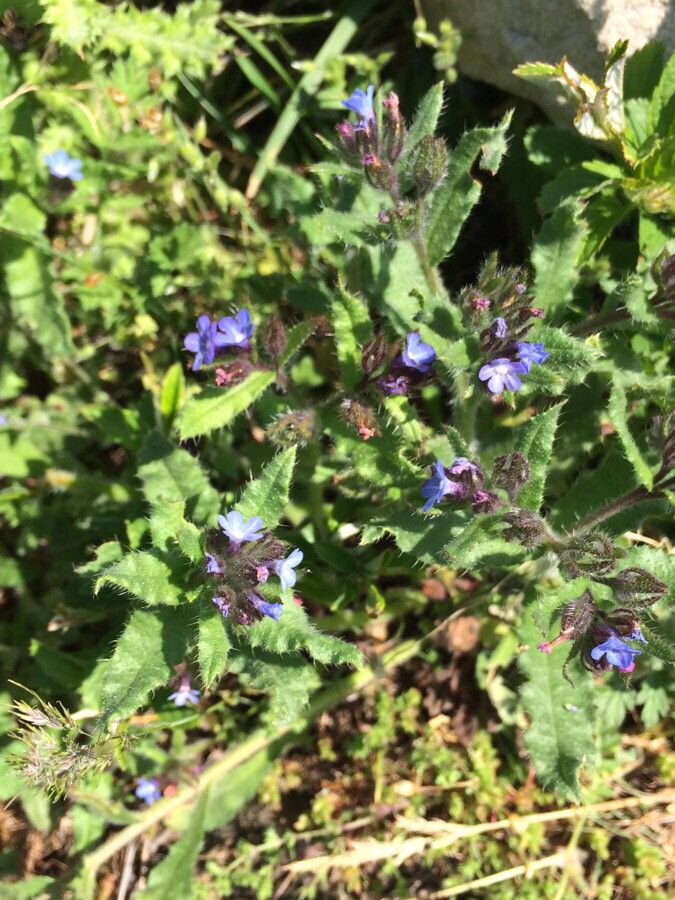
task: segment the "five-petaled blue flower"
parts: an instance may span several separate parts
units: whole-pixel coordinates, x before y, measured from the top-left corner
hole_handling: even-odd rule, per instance
[[[248,595],[249,600],[258,611],[264,615],[278,621],[283,611],[283,604],[279,603],[274,603],[266,601],[254,592],[250,592]]]
[[[176,707],[183,707],[189,704],[194,705],[198,703],[200,694],[199,690],[191,688],[190,678],[188,677],[182,679],[177,690],[169,695],[168,699],[173,702]]]
[[[401,356],[403,362],[407,367],[415,369],[422,373],[428,372],[436,356],[434,348],[430,345],[422,342],[421,337],[419,332],[413,332],[406,335],[405,344]]]
[[[285,559],[276,561],[274,567],[274,571],[280,579],[282,592],[284,592],[295,585],[297,577],[295,569],[303,559],[303,552],[298,549],[294,549]]]
[[[362,88],[356,88],[347,100],[342,101],[342,105],[347,109],[355,113],[358,118],[357,129],[363,129],[375,121],[375,116],[373,103],[374,91],[374,87],[371,83],[365,92]]]
[[[62,149],[58,149],[52,153],[44,154],[43,159],[46,164],[51,175],[60,179],[69,179],[73,182],[83,180],[82,165],[82,161],[76,158],[71,158],[66,151]]]
[[[220,319],[218,325],[224,339],[222,346],[236,347],[246,350],[250,349],[250,340],[254,332],[254,328],[249,311],[246,309],[240,309],[234,317],[228,316]]]
[[[519,360],[527,366],[529,371],[532,364],[540,364],[544,362],[550,354],[544,348],[543,342],[529,343],[531,342],[516,342]]]
[[[159,786],[158,780],[154,778],[149,779],[143,778],[138,778],[137,786],[134,793],[137,798],[143,800],[147,805],[151,805],[161,798],[161,792]]]
[[[494,325],[494,333],[496,337],[501,339],[505,337],[507,332],[507,325],[506,320],[502,317],[496,317]]]
[[[448,478],[441,460],[437,459],[436,463],[431,466],[431,476],[423,485],[421,489],[422,496],[427,498],[422,511],[428,511],[432,506],[441,502],[446,495],[460,496],[466,493],[464,486]]]
[[[230,540],[233,545],[239,545],[244,542],[248,542],[257,540],[263,537],[264,522],[259,516],[250,517],[246,522],[241,512],[235,510],[230,512],[226,516],[218,515],[218,523],[223,531]]]
[[[598,661],[604,657],[611,666],[616,666],[621,672],[628,673],[632,672],[635,667],[634,657],[641,654],[641,651],[631,647],[621,640],[614,631],[600,644],[594,647],[591,651],[591,656],[593,660]]]
[[[214,361],[216,349],[221,348],[227,345],[225,336],[218,333],[218,327],[216,323],[211,321],[208,315],[201,315],[196,322],[197,331],[187,334],[184,340],[184,348],[196,354],[192,366],[193,371],[197,371],[203,363],[209,365]]]
[[[525,374],[529,371],[529,366],[523,362],[515,362],[505,357],[500,357],[482,366],[477,377],[482,381],[487,381],[488,390],[494,394],[500,394],[506,389],[516,391],[520,389],[522,383],[518,375]]]

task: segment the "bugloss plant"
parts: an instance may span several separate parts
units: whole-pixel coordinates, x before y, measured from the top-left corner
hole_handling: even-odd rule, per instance
[[[96,809],[97,821],[131,824],[84,860],[77,891],[92,896],[98,867],[150,825],[194,800],[190,824],[148,881],[153,891],[192,871],[205,831],[225,825],[262,782],[274,761],[322,713],[423,649],[453,606],[430,607],[416,586],[423,568],[448,580],[471,573],[476,613],[499,609],[511,632],[491,663],[504,689],[490,694],[507,741],[525,723],[525,744],[542,785],[560,799],[579,798],[617,725],[602,715],[608,696],[632,697],[652,725],[662,713],[663,661],[671,662],[667,605],[675,580],[665,521],[675,485],[675,426],[670,358],[675,307],[675,263],[668,237],[673,207],[664,200],[673,105],[670,72],[651,51],[626,68],[626,103],[620,85],[625,46],[614,53],[602,88],[560,65],[542,73],[565,79],[583,105],[576,119],[584,139],[601,140],[617,159],[581,167],[604,177],[590,189],[574,177],[545,188],[548,216],[534,240],[530,265],[505,266],[490,252],[469,286],[447,289],[463,228],[509,150],[510,111],[497,124],[470,129],[450,148],[438,134],[444,87],[433,86],[407,121],[396,93],[365,83],[331,104],[344,112],[333,145],[305,179],[274,163],[279,146],[265,148],[248,185],[263,207],[290,211],[274,244],[242,196],[220,177],[218,153],[203,154],[204,122],[189,129],[176,112],[175,73],[187,91],[248,26],[234,18],[231,33],[217,31],[218,3],[182,4],[177,14],[78,1],[67,16],[63,4],[44,4],[54,43],[91,56],[96,116],[77,98],[79,78],[53,89],[30,55],[31,90],[22,90],[16,62],[3,52],[6,103],[0,114],[12,136],[4,158],[0,222],[9,328],[3,339],[17,364],[0,368],[0,454],[8,481],[0,506],[14,552],[1,569],[4,586],[29,599],[15,639],[29,650],[46,693],[67,693],[85,708],[83,718],[37,699],[16,706],[18,769],[36,787],[55,793],[77,790],[91,774],[117,766],[123,778]],[[407,639],[368,662],[352,637],[376,617],[398,624]],[[172,734],[210,722],[209,745],[178,738],[169,751],[153,740],[153,721]],[[639,233],[619,241],[613,226],[637,210]],[[318,87],[308,72],[274,130],[297,114],[297,91]],[[222,236],[250,229],[253,236],[241,251],[226,246]],[[213,26],[203,34],[194,24],[201,16]],[[604,215],[610,197],[622,212]]]

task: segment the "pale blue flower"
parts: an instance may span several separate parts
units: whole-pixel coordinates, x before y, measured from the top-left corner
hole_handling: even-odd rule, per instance
[[[252,517],[245,521],[241,512],[235,510],[230,512],[226,516],[218,515],[218,523],[223,531],[234,545],[239,545],[244,542],[249,542],[257,540],[263,537],[264,522],[259,516]]]
[[[227,345],[225,337],[218,333],[218,327],[216,323],[211,321],[208,315],[201,315],[196,321],[197,331],[187,334],[184,339],[184,348],[196,354],[192,366],[193,371],[197,371],[203,363],[209,365],[213,362],[217,349]]]
[[[143,778],[138,778],[137,786],[134,793],[137,798],[143,800],[147,805],[151,805],[161,798],[161,792],[159,786],[158,780],[154,778],[149,779]]]
[[[299,565],[303,558],[303,552],[298,549],[294,549],[286,559],[276,561],[274,568],[275,572],[280,579],[283,593],[295,585],[297,578],[297,574],[294,569]]]
[[[52,153],[44,154],[43,159],[46,164],[51,175],[60,179],[69,179],[73,182],[83,180],[82,165],[82,161],[76,158],[71,158],[66,151],[62,149],[58,149]]]
[[[527,366],[529,371],[532,364],[540,364],[544,362],[550,354],[544,348],[543,342],[536,342],[534,343],[521,341],[516,343],[519,360]]]
[[[342,101],[342,105],[347,109],[355,113],[358,119],[357,128],[362,129],[375,122],[375,116],[373,103],[374,91],[374,87],[371,83],[365,92],[362,88],[356,88],[347,100]]]
[[[412,332],[407,335],[405,341],[405,345],[401,355],[403,362],[407,367],[415,369],[422,373],[428,372],[436,356],[434,348],[430,345],[422,342],[421,337],[419,332]]]
[[[254,332],[254,328],[249,311],[245,309],[240,309],[234,317],[224,317],[219,320],[218,325],[224,340],[222,346],[238,347],[246,350],[250,348],[250,340]]]
[[[522,382],[518,375],[525,374],[529,371],[529,366],[523,362],[515,362],[505,357],[495,359],[481,367],[478,376],[481,381],[487,381],[488,390],[494,394],[500,394],[505,390],[517,391],[521,388]]]

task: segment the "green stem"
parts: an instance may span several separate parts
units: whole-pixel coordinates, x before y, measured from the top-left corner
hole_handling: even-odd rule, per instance
[[[442,284],[437,270],[430,262],[426,246],[419,227],[412,236],[412,242],[421,267],[430,291],[433,296],[440,296],[442,292]]]
[[[659,492],[650,492],[645,486],[640,486],[632,491],[615,499],[600,509],[592,513],[578,523],[573,533],[576,536],[583,534],[595,526],[623,510],[641,501],[659,496]]]

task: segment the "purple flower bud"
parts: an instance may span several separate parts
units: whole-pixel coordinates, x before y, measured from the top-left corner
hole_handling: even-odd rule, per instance
[[[206,569],[207,574],[223,575],[223,570],[217,558],[212,554],[206,552],[205,557],[207,562]]]
[[[248,598],[254,607],[262,614],[278,621],[283,611],[283,604],[277,603],[273,603],[266,601],[254,592],[249,592]]]
[[[218,596],[214,596],[212,599],[213,604],[217,607],[223,616],[225,617],[229,616],[230,608],[230,604],[225,598]]]
[[[517,391],[521,388],[522,382],[518,375],[525,374],[529,371],[529,367],[523,362],[516,362],[504,357],[500,357],[482,366],[478,376],[481,381],[487,381],[488,390],[495,395],[500,394],[505,390]]]
[[[525,293],[527,289],[525,284],[520,283],[515,285],[515,290],[516,294],[521,295]]]
[[[507,330],[507,325],[506,320],[502,317],[497,317],[495,320],[493,328],[494,328],[494,334],[497,338],[502,339],[506,336]]]
[[[639,625],[636,625],[630,633],[625,637],[629,640],[638,641],[645,643],[648,643],[644,636]]]
[[[481,490],[477,490],[473,496],[472,505],[472,510],[478,514],[489,514],[495,511],[501,506],[501,502],[498,496],[492,492]]]
[[[490,305],[489,299],[482,297],[476,297],[472,299],[471,303],[475,311],[482,312],[488,309]]]
[[[256,568],[256,578],[259,583],[266,583],[268,579],[269,575],[269,569],[265,565],[261,565]]]
[[[405,341],[405,345],[401,355],[402,361],[407,367],[412,368],[422,373],[428,372],[436,356],[436,352],[432,346],[422,342],[421,337],[419,332],[412,332],[407,335]]]

